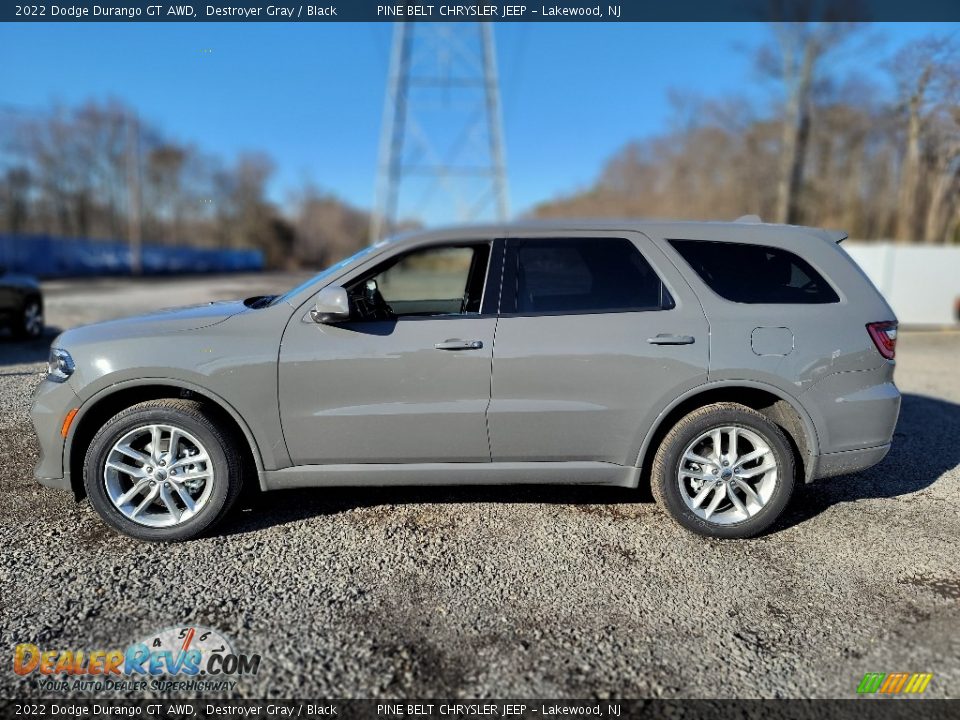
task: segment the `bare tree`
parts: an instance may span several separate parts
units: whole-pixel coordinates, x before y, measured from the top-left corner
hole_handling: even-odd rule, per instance
[[[296,258],[301,264],[320,267],[352,254],[364,244],[364,233],[369,224],[369,214],[344,203],[332,195],[323,193],[311,186],[307,186],[298,196],[295,201],[294,225],[296,234],[295,247]]]
[[[29,214],[29,190],[31,182],[29,170],[21,165],[8,169],[1,185],[3,192],[0,201],[5,223],[12,233],[17,234],[28,230]]]
[[[923,236],[925,243],[942,243],[950,241],[951,224],[956,224],[956,217],[960,204],[960,106],[956,106],[936,118],[928,130],[929,145],[926,166],[929,177],[926,187],[927,203]]]
[[[942,240],[945,230],[943,217],[957,170],[955,166],[960,150],[957,140],[956,106],[960,100],[960,48],[954,38],[942,36],[929,36],[908,44],[894,56],[889,66],[898,86],[900,107],[905,123],[898,200],[897,238],[906,241],[922,238],[927,242]]]
[[[149,226],[147,236],[154,241],[179,243],[183,241],[182,235],[184,215],[183,176],[188,156],[188,149],[173,143],[163,143],[148,150],[145,159],[145,184],[144,193],[148,200],[145,204]]]
[[[762,47],[758,55],[758,67],[782,83],[784,96],[777,184],[777,199],[774,216],[778,222],[795,223],[800,222],[800,196],[813,112],[813,94],[829,55],[838,51],[854,36],[860,25],[855,23],[837,22],[790,22],[771,24],[774,42]]]

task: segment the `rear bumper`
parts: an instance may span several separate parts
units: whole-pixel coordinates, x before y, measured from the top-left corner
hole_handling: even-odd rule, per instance
[[[901,395],[893,381],[894,362],[889,362],[872,369],[841,372],[826,376],[800,396],[816,427],[818,439],[818,453],[806,475],[807,481],[861,471],[880,462],[889,451],[899,414]]]
[[[813,462],[812,472],[808,475],[812,479],[821,479],[858,472],[866,469],[881,462],[890,451],[891,443],[879,446],[845,451],[816,456]]]
[[[800,396],[800,400],[811,416],[817,429],[819,455],[826,456],[849,451],[856,451],[887,446],[891,443],[900,409],[901,395],[892,380],[892,364],[874,370],[842,372],[825,377]]]

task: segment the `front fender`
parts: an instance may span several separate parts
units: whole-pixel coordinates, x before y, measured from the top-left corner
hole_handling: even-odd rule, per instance
[[[176,377],[143,374],[141,370],[136,377],[124,379],[105,377],[102,382],[86,387],[80,406],[63,445],[63,465],[65,477],[69,480],[73,447],[78,429],[83,426],[84,420],[100,403],[121,392],[157,386],[189,392],[216,405],[230,416],[241,430],[252,452],[258,474],[262,479],[263,469],[276,469],[290,465],[285,446],[282,442],[272,441],[266,429],[250,424],[239,409],[224,397],[198,382],[196,378]],[[102,384],[101,388],[92,386]]]

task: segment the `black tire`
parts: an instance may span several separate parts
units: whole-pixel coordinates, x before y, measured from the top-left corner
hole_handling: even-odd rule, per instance
[[[43,303],[41,298],[37,296],[31,296],[24,300],[11,324],[12,335],[19,339],[32,340],[40,337],[44,332],[43,315]],[[32,321],[32,317],[40,318]]]
[[[187,400],[159,399],[140,403],[124,410],[108,420],[92,439],[85,457],[83,478],[86,491],[93,507],[108,525],[126,535],[143,541],[171,542],[182,541],[194,538],[213,528],[229,511],[240,492],[242,485],[242,461],[236,449],[237,439],[219,425],[211,414],[204,411],[204,404]],[[212,464],[212,489],[204,505],[189,519],[169,527],[150,527],[130,519],[120,512],[109,497],[104,479],[104,468],[112,447],[126,434],[139,427],[152,424],[172,425],[185,430],[202,443]]]
[[[702,407],[685,416],[665,436],[656,453],[651,470],[651,488],[655,499],[683,528],[703,536],[725,539],[749,538],[762,533],[774,523],[788,505],[795,486],[795,464],[791,446],[779,427],[759,412],[737,403],[723,402]],[[744,520],[727,524],[716,523],[697,515],[684,500],[678,477],[682,455],[690,444],[709,431],[724,426],[744,428],[760,436],[771,450],[777,465],[776,483],[769,498],[758,512]]]

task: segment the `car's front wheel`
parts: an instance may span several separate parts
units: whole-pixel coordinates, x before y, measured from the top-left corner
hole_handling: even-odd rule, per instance
[[[747,538],[761,533],[773,524],[787,505],[793,492],[795,468],[791,448],[781,429],[759,412],[737,403],[716,403],[695,410],[680,420],[666,435],[655,456],[651,476],[652,489],[656,500],[685,528],[701,535],[720,538]]]
[[[240,459],[235,450],[233,439],[199,403],[185,400],[158,399],[134,405],[111,418],[95,435],[87,451],[84,467],[84,486],[93,507],[110,526],[137,539],[152,541],[180,541],[198,536],[222,519],[237,497],[241,484]]]

